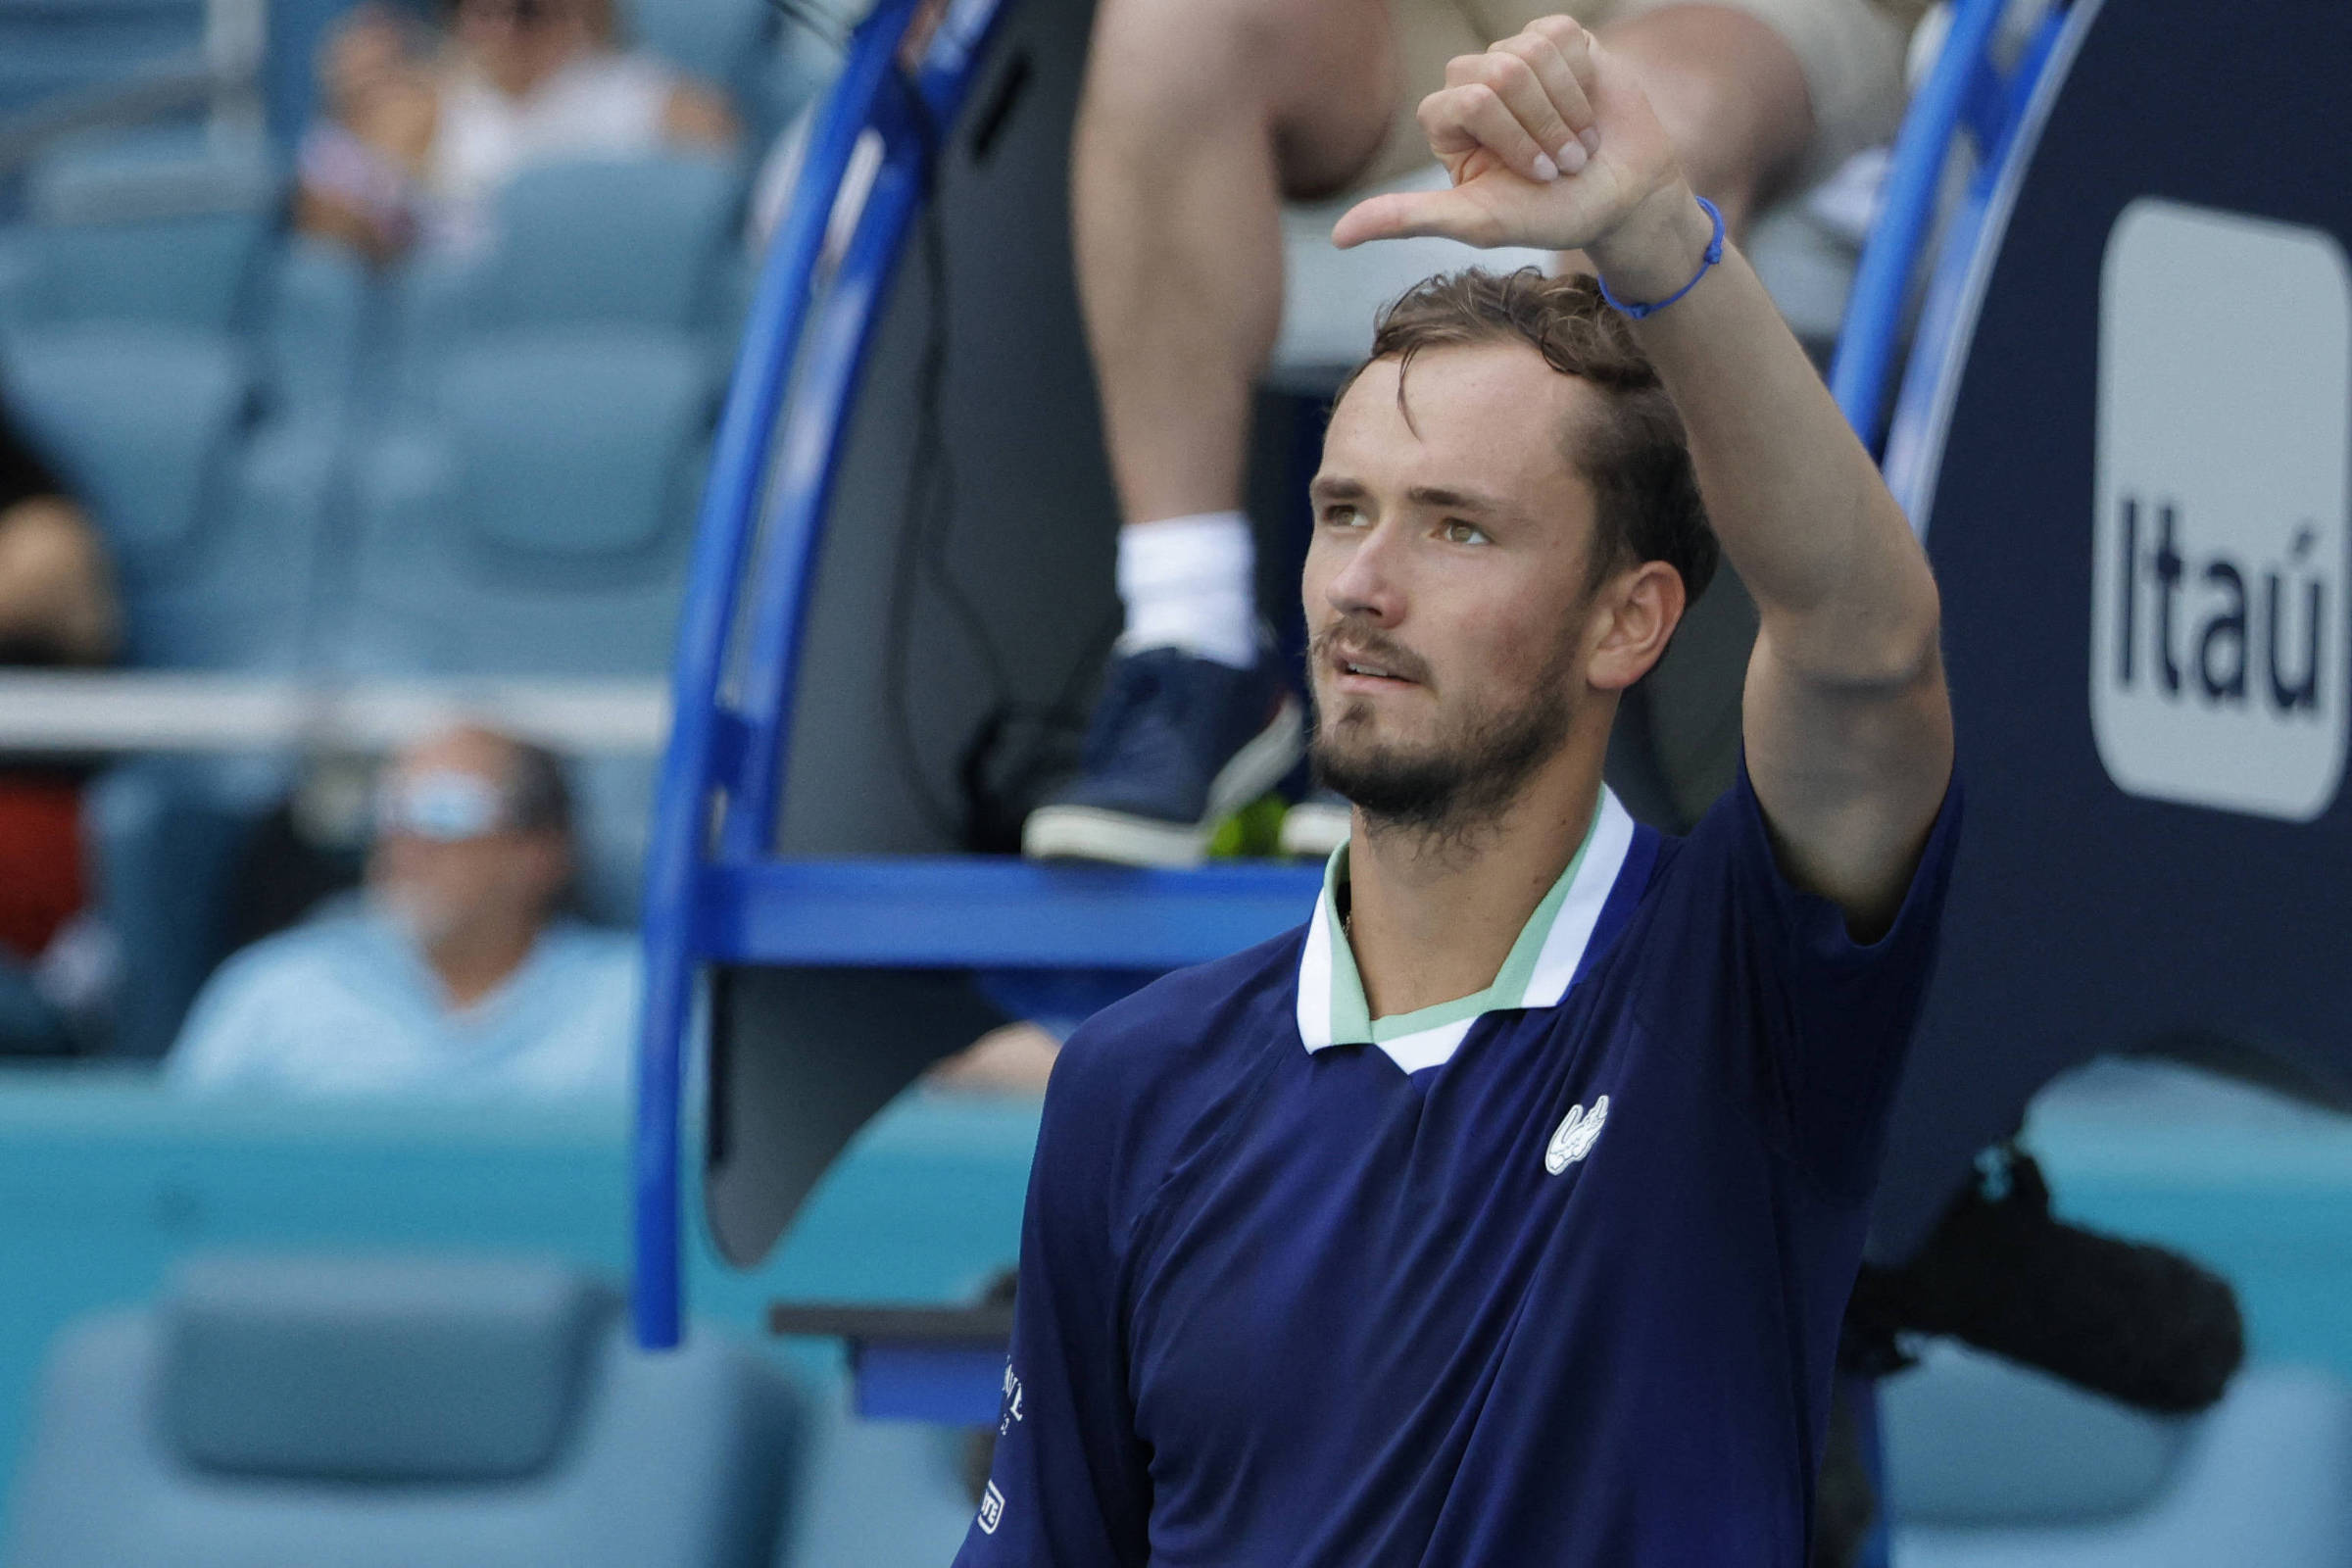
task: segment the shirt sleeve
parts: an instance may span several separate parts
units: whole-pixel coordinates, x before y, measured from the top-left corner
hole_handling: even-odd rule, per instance
[[[1137,1435],[1129,1385],[1112,1212],[1118,1119],[1112,1098],[1101,1092],[1102,1073],[1082,1030],[1063,1051],[1049,1089],[1024,1214],[1012,1343],[992,1474],[955,1568],[1120,1568],[1147,1562],[1150,1487],[1148,1450]]]
[[[1739,1015],[1707,1020],[1708,1033],[1736,1050],[1730,1072],[1738,1091],[1748,1098],[1768,1137],[1826,1189],[1847,1197],[1867,1190],[1876,1178],[1888,1113],[1933,971],[1961,815],[1961,790],[1956,777],[1949,783],[1894,922],[1876,942],[1854,942],[1838,905],[1793,886],[1782,871],[1743,760],[1735,783],[1694,830],[1685,852],[1693,885],[1687,893],[1694,925],[1712,931],[1721,981],[1712,998]]]
[[[211,1093],[251,1086],[265,1075],[264,1063],[270,1059],[268,981],[247,955],[232,957],[205,984],[164,1063],[165,1080],[177,1091]]]

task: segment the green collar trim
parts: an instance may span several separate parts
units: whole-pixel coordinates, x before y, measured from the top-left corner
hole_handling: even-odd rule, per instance
[[[1486,988],[1470,995],[1404,1013],[1372,1019],[1362,980],[1338,906],[1348,881],[1348,845],[1342,844],[1328,860],[1317,911],[1318,941],[1309,942],[1310,961],[1301,967],[1301,986],[1312,982],[1312,949],[1328,951],[1328,1032],[1324,1039],[1307,1038],[1309,1051],[1328,1045],[1359,1044],[1388,1045],[1409,1037],[1467,1024],[1488,1011],[1554,1004],[1558,996],[1540,996],[1549,966],[1544,962],[1562,910],[1603,833],[1603,825],[1625,814],[1613,796],[1604,789],[1585,837],[1571,860],[1524,925],[1494,978]],[[1606,870],[1612,883],[1624,851],[1621,844]]]

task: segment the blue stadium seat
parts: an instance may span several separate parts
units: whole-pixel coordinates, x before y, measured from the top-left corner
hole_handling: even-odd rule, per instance
[[[675,333],[606,327],[497,335],[452,353],[436,381],[431,416],[382,437],[360,461],[353,623],[340,638],[360,669],[575,675],[660,674],[666,666],[714,398],[710,367],[700,344]]]
[[[2199,1418],[2164,1418],[2142,1414],[1992,1358],[1939,1346],[1919,1369],[1882,1384],[1881,1406],[1894,1542],[1893,1568],[2201,1568],[2219,1562],[2259,1563],[2266,1568],[2319,1568],[2352,1561],[2352,1391],[2328,1372],[2261,1365],[2242,1373],[2220,1404]]]
[[[187,1263],[163,1301],[81,1319],[59,1338],[46,1372],[28,1454],[10,1510],[9,1561],[32,1568],[223,1568],[260,1562],[330,1562],[355,1568],[425,1563],[522,1568],[768,1568],[805,1421],[796,1386],[777,1364],[712,1332],[679,1354],[650,1356],[627,1346],[609,1293],[560,1264],[492,1258],[327,1259],[218,1257]]]
[[[29,321],[137,320],[223,330],[239,310],[264,254],[269,224],[258,214],[213,213],[133,222],[29,226],[15,246],[25,271],[18,286],[22,301],[13,314]]]
[[[11,240],[25,274],[12,315],[28,321],[133,320],[223,331],[238,325],[257,298],[285,184],[277,157],[258,138],[220,139],[176,129],[76,141],[44,156],[26,174],[28,221]]]
[[[744,197],[744,175],[737,166],[702,156],[640,160],[580,160],[550,165],[521,173],[500,199],[496,247],[480,257],[421,256],[399,273],[392,288],[391,402],[414,407],[431,403],[441,387],[453,355],[492,335],[562,327],[614,325],[696,333],[722,364],[738,306],[740,260],[736,221]]]
[[[715,327],[724,318],[745,180],[736,165],[704,157],[665,157],[640,160],[580,160],[548,165],[520,173],[499,199],[496,245],[480,258],[422,257],[402,274],[396,292],[402,385],[412,399],[433,386],[447,356],[485,334],[585,324],[612,324],[684,330]]]
[[[203,0],[0,0],[0,113],[27,106],[53,95],[117,80],[129,71],[196,54],[203,45],[206,10]]]
[[[255,377],[244,350],[219,336],[124,325],[93,325],[17,334],[1,359],[11,408],[94,510],[106,536],[125,602],[129,659],[150,665],[257,669],[290,667],[303,658],[337,445],[331,427],[288,423],[254,429]]]
[[[339,244],[294,235],[280,248],[270,270],[261,329],[267,376],[273,404],[302,418],[340,419],[361,390],[376,292],[367,265],[353,252]]]
[[[622,11],[628,41],[657,53],[683,71],[722,88],[732,88],[774,29],[776,13],[760,0],[625,0]]]
[[[635,0],[625,7],[630,39],[730,94],[755,156],[765,148],[839,67],[838,38],[848,32],[849,18],[864,8],[844,0],[799,0],[790,8],[748,0]],[[790,13],[795,8],[819,21],[819,27]]]
[[[252,367],[235,346],[216,334],[129,324],[92,323],[12,333],[0,356],[11,410],[95,511],[120,561],[135,571],[139,559],[185,548],[195,536],[209,497],[220,488],[253,394]]]
[[[499,199],[499,247],[486,264],[478,325],[505,329],[597,320],[687,328],[707,318],[721,265],[734,254],[745,179],[735,163],[705,157],[681,156],[642,160],[569,161],[528,170],[517,175]]]

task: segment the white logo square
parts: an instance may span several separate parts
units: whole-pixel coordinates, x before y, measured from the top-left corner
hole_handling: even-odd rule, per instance
[[[2089,692],[2096,748],[2110,778],[2128,794],[2287,820],[2312,821],[2333,803],[2345,770],[2352,661],[2347,652],[2348,471],[2352,471],[2352,270],[2333,236],[2319,230],[2142,197],[2126,208],[2109,236],[2101,280]]]

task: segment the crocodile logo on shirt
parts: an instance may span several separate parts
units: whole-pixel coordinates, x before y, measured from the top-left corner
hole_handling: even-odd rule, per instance
[[[1602,1094],[1593,1102],[1589,1112],[1582,1102],[1572,1107],[1552,1137],[1546,1151],[1544,1162],[1548,1174],[1559,1175],[1586,1156],[1597,1141],[1609,1112],[1609,1098]]]

